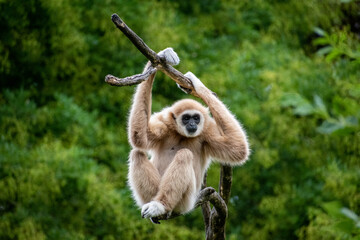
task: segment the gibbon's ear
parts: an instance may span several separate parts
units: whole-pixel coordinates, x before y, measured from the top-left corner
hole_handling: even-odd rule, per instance
[[[176,120],[176,117],[174,113],[171,113],[173,119]]]

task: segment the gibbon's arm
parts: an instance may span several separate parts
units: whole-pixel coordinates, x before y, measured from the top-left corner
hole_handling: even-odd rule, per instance
[[[247,159],[250,151],[249,146],[245,132],[240,124],[233,115],[221,101],[192,73],[188,72],[185,76],[191,79],[193,85],[197,93],[203,101],[207,104],[216,123],[211,123],[217,126],[210,126],[206,134],[205,151],[211,156],[226,164],[237,165],[244,163]]]
[[[139,84],[134,95],[133,102],[130,113],[128,134],[129,140],[132,146],[138,148],[142,149],[146,149],[148,144],[148,129],[149,121],[151,114],[151,95],[152,87],[156,72],[155,72],[145,81]],[[143,73],[151,66],[151,62],[148,62],[145,67]]]
[[[154,141],[161,138],[161,135],[165,133],[167,129],[165,124],[162,124],[157,121],[150,121],[151,113],[151,93],[154,80],[156,72],[155,72],[145,81],[138,86],[134,95],[133,102],[130,113],[129,122],[128,136],[132,147],[143,149],[148,149],[150,144]],[[172,48],[166,48],[158,53],[159,56],[164,58],[167,63],[171,65],[177,65],[180,61],[177,55]],[[144,69],[144,73],[151,66],[151,62],[148,62]]]

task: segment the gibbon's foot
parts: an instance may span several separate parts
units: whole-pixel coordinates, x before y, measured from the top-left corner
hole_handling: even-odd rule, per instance
[[[151,222],[155,224],[161,224],[159,220],[155,217],[154,218],[150,218]]]
[[[166,213],[165,207],[159,202],[155,201],[152,201],[148,203],[143,205],[142,209],[141,214],[143,218],[150,218],[154,217],[159,216]]]
[[[164,57],[167,63],[171,65],[178,65],[180,62],[180,60],[176,52],[171,48],[166,48],[158,53],[158,54],[160,57]]]

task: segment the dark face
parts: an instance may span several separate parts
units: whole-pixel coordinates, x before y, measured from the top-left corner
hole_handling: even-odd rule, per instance
[[[196,114],[191,115],[189,114],[184,114],[181,119],[183,124],[186,128],[187,132],[191,134],[196,132],[198,128],[198,124],[200,123],[200,115],[196,113]]]

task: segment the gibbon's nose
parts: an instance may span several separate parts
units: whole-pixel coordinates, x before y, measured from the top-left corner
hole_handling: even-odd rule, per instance
[[[189,133],[193,133],[196,132],[197,128],[197,125],[194,123],[189,123],[186,128]]]

